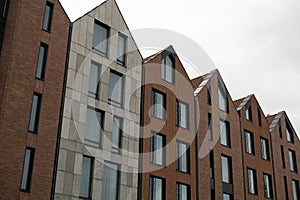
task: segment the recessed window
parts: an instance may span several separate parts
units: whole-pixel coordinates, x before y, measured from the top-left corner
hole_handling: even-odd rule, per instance
[[[150,144],[151,156],[150,158],[152,163],[159,165],[165,165],[165,148],[166,141],[165,136],[157,133],[151,133],[151,139]]]
[[[105,25],[104,25],[99,22],[95,22],[94,25],[93,43],[93,49],[94,49],[100,53],[102,55],[106,57],[107,57],[108,47],[108,40],[109,28]]]
[[[220,142],[222,145],[230,147],[230,127],[229,122],[222,120],[220,120]]]
[[[0,15],[2,18],[6,18],[7,11],[8,5],[8,0],[3,0],[5,1],[1,1],[0,4]]]
[[[91,197],[91,190],[92,180],[93,162],[93,158],[87,156],[83,156],[82,163],[81,177],[80,186],[80,197],[83,198],[90,199]]]
[[[293,133],[291,128],[286,121],[286,131],[287,141],[291,143],[294,143],[294,138]]]
[[[253,133],[245,130],[244,132],[245,134],[245,148],[246,152],[250,154],[254,154],[255,153],[254,150],[254,142]]]
[[[34,149],[32,148],[26,148],[25,153],[24,161],[23,166],[22,178],[21,183],[21,188],[20,186],[21,191],[27,191],[27,193],[30,189],[32,174],[33,169],[34,153]]]
[[[263,174],[264,190],[264,194],[265,198],[269,198],[269,199],[273,198],[272,185],[272,180],[271,175],[263,173],[265,174]]]
[[[185,103],[181,101],[177,100],[176,101],[176,125],[186,129],[190,128],[189,127],[189,108],[188,104]]]
[[[113,118],[112,136],[112,151],[118,153],[119,153],[120,149],[121,149],[122,137],[122,133],[123,119],[119,117],[115,116]]]
[[[262,120],[261,113],[259,108],[257,108],[258,120],[259,127],[260,126],[262,126]]]
[[[208,113],[208,134],[207,132],[208,136],[208,139],[211,141],[213,141],[213,137],[212,122],[212,117],[211,113]]]
[[[94,62],[92,62],[90,68],[89,84],[89,88],[88,95],[93,98],[98,99],[99,97],[99,89],[100,71],[100,67],[101,67],[98,63]]]
[[[119,106],[117,107],[122,107],[123,97],[123,82],[124,80],[123,75],[111,70],[110,73],[109,89],[109,93],[108,102],[112,105]]]
[[[46,63],[48,51],[48,45],[47,45],[43,43],[40,44],[38,59],[38,63],[36,73],[36,78],[39,79],[44,80],[45,69],[46,67]]]
[[[176,200],[186,200],[191,199],[190,196],[190,186],[185,184],[179,183],[177,183],[176,186]]]
[[[44,30],[50,32],[51,30],[52,21],[53,9],[54,5],[52,3],[48,2],[47,1],[44,14],[43,29]]]
[[[285,196],[286,200],[290,199],[289,198],[288,189],[287,178],[288,177],[284,176],[284,184]]]
[[[212,101],[211,100],[211,85],[209,85],[211,84],[207,85],[207,104],[210,105],[211,105]]]
[[[285,160],[284,147],[285,146],[281,145],[281,152],[282,166],[284,170],[285,168]]]
[[[117,59],[117,63],[123,66],[125,66],[126,54],[126,36],[123,35],[119,33],[118,38],[118,44]]]
[[[102,200],[116,200],[118,197],[118,192],[119,184],[118,179],[119,181],[118,175],[119,177],[118,170],[118,165],[116,164],[111,163],[107,162],[104,162],[103,180],[102,187]]]
[[[175,83],[175,61],[172,55],[167,55],[169,56],[164,57],[161,62],[161,78],[166,81],[173,84]]]
[[[224,87],[225,87],[219,80],[218,95],[219,105],[219,109],[223,111],[228,112],[228,103],[227,94]]]
[[[164,200],[166,195],[165,194],[166,192],[165,179],[157,177],[151,176],[150,179],[150,200]]]
[[[231,157],[223,155],[221,156],[222,170],[222,182],[227,183],[232,183],[232,164]]]
[[[266,160],[270,160],[269,149],[269,144],[267,139],[261,137],[260,140],[261,149],[261,153],[262,159]]]
[[[176,167],[178,171],[184,172],[188,173],[190,169],[190,150],[188,144],[178,141],[176,143],[176,159],[177,157],[176,163]]]
[[[88,107],[87,109],[86,120],[86,127],[85,132],[84,143],[90,146],[97,147],[95,148],[100,148],[101,141],[101,137],[102,127],[101,129],[103,122],[104,114],[100,111],[93,108]]]
[[[231,194],[223,193],[223,200],[232,200],[233,199]]]
[[[257,181],[256,170],[248,168],[247,169],[248,186],[248,192],[251,194],[257,194]]]
[[[297,172],[297,164],[296,155],[295,151],[291,150],[289,150],[289,155],[290,169],[292,172]]]
[[[246,118],[248,121],[252,121],[252,112],[251,105],[247,107],[249,108],[246,109]]]
[[[292,184],[293,196],[293,200],[299,200],[300,198],[300,193],[299,195],[300,190],[299,185],[299,181],[295,180],[292,180]]]
[[[42,99],[42,95],[38,93],[34,93],[32,101],[31,114],[30,113],[29,129],[28,129],[30,132],[37,133],[38,129],[39,120],[41,104]]]
[[[151,109],[152,113],[153,116],[158,118],[161,119],[165,119],[165,111],[166,99],[165,94],[156,90],[152,90],[152,105]]]

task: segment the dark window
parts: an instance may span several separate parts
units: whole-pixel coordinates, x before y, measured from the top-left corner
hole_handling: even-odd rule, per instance
[[[120,107],[122,107],[123,97],[123,83],[124,79],[123,75],[113,71],[110,71],[109,91],[109,96],[108,100],[110,104]]]
[[[209,154],[210,160],[210,178],[214,178],[214,153],[212,149]]]
[[[211,141],[213,141],[213,137],[212,122],[212,117],[211,113],[208,113],[208,134],[207,132],[208,136],[208,139]]]
[[[286,131],[287,141],[291,143],[294,143],[294,138],[293,133],[291,128],[286,121]]]
[[[245,148],[247,153],[251,154],[255,154],[254,147],[254,142],[253,133],[245,130],[244,132],[245,134]]]
[[[187,200],[191,199],[190,194],[190,186],[185,184],[179,183],[177,183],[176,186],[176,200]]]
[[[256,170],[248,168],[247,169],[248,186],[248,192],[251,194],[257,194],[257,181]]]
[[[86,129],[84,140],[85,144],[95,147],[100,148],[101,140],[101,136],[103,120],[104,117],[102,112],[89,107],[87,108],[86,121]]]
[[[222,84],[219,80],[218,95],[219,105],[219,109],[223,111],[228,112],[228,102],[227,95],[225,91],[224,84]]]
[[[207,87],[207,104],[210,105],[211,105],[211,87],[209,84]]]
[[[9,1],[7,0],[2,0],[0,3],[0,15],[2,18],[6,18],[7,12]]]
[[[233,199],[231,194],[223,193],[223,200],[232,200]]]
[[[282,128],[280,124],[279,126],[279,135],[281,139],[282,137]]]
[[[262,126],[262,122],[261,113],[259,108],[257,108],[258,118],[258,122],[259,126]]]
[[[108,27],[104,25],[99,22],[95,22],[94,25],[93,43],[93,49],[97,50],[100,53],[104,56],[106,57],[107,56],[108,48],[108,39],[109,29]]]
[[[289,200],[288,187],[287,181],[287,177],[285,175],[284,177],[284,187],[286,200]]]
[[[176,159],[177,157],[176,167],[178,171],[184,172],[188,173],[190,169],[190,150],[188,144],[178,141],[176,143]]]
[[[285,159],[284,148],[282,144],[281,146],[281,152],[282,166],[284,170],[285,168]]]
[[[152,163],[160,165],[165,165],[165,148],[166,141],[165,136],[157,133],[152,133],[150,144],[151,152],[151,158],[150,158]]]
[[[43,43],[40,44],[38,59],[38,63],[36,73],[36,78],[43,80],[44,80],[44,76],[46,67],[47,56],[48,52],[48,45]]]
[[[252,121],[252,111],[251,104],[246,110],[246,118],[248,121]]]
[[[25,153],[23,168],[21,184],[21,191],[29,191],[30,189],[32,174],[33,169],[34,153],[34,149],[30,148],[26,148]]]
[[[153,116],[158,118],[161,119],[165,119],[165,112],[166,98],[165,94],[156,90],[152,90],[152,108],[151,106],[152,114]]]
[[[82,163],[81,177],[80,188],[80,197],[90,199],[91,197],[91,190],[92,180],[93,162],[93,158],[87,156],[83,156]]]
[[[118,153],[120,152],[122,141],[122,133],[123,119],[119,117],[115,116],[113,118],[112,136],[112,151]]]
[[[126,36],[123,35],[119,33],[118,38],[118,44],[117,59],[117,63],[124,66],[125,65],[126,57]]]
[[[189,105],[181,101],[177,100],[176,101],[176,125],[186,129],[190,128],[189,127]]]
[[[41,104],[42,99],[42,95],[38,93],[34,93],[32,101],[31,114],[30,113],[29,129],[28,129],[30,132],[37,133],[38,129],[39,120]]]
[[[165,198],[166,188],[165,183],[165,179],[157,177],[150,176],[150,200],[164,200]]]
[[[230,147],[230,127],[229,122],[225,121],[221,119],[220,122],[220,142],[222,145]]]
[[[265,174],[263,174],[264,190],[264,194],[265,198],[269,198],[269,199],[273,198],[272,184],[272,180],[271,175],[263,173]]]
[[[117,200],[118,198],[119,177],[118,170],[118,165],[116,164],[105,162],[104,165],[103,179],[102,192],[102,200]]]
[[[93,98],[98,98],[99,88],[100,72],[101,65],[97,64],[99,63],[92,62],[91,65],[90,70],[89,85],[89,89],[88,94]]]
[[[292,172],[297,172],[297,166],[296,155],[295,151],[291,150],[289,150],[289,155],[290,169]]]
[[[53,13],[53,9],[54,5],[52,3],[48,2],[47,1],[44,14],[43,29],[44,30],[48,31],[49,32],[51,31],[52,17]]]
[[[227,183],[232,183],[232,166],[231,157],[223,155],[221,156],[222,170],[222,182]]]
[[[269,149],[269,144],[267,139],[261,137],[260,139],[261,149],[261,153],[262,159],[266,160],[270,160]]]
[[[293,196],[293,200],[299,200],[300,198],[300,193],[299,195],[300,190],[299,185],[299,181],[295,180],[292,180],[292,184]]]
[[[169,55],[162,59],[161,64],[161,78],[166,81],[173,84],[175,83],[175,61],[172,55]]]

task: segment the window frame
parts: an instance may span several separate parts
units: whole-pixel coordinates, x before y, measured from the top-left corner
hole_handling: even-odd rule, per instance
[[[117,64],[118,64],[124,67],[126,66],[127,56],[126,57],[127,53],[126,55],[127,45],[127,41],[128,37],[125,35],[121,33],[118,33],[118,40],[117,55]],[[124,51],[122,55],[120,57],[119,54],[119,40],[120,36],[123,40],[124,38],[124,47],[123,51]],[[118,58],[122,57],[123,61]]]
[[[180,193],[182,193],[181,189],[182,190],[181,186],[182,188],[182,186],[186,187],[187,191],[187,195],[186,199],[191,199],[191,186],[188,184],[183,183],[179,182],[176,182],[176,200],[182,200],[182,199],[180,195]],[[183,199],[185,199],[184,197]]]
[[[272,176],[270,174],[264,173],[263,174],[263,178],[264,192],[264,196],[265,198],[272,199],[273,197],[273,189]],[[269,185],[268,183],[268,187],[267,185],[265,177],[267,177],[268,181]],[[269,187],[269,191],[268,191],[270,194],[270,196],[268,196],[267,190]]]
[[[188,143],[180,141],[181,140],[176,140],[176,171],[178,171],[184,173],[190,173],[190,161],[191,163],[190,154],[190,147]],[[179,158],[179,144],[185,145],[185,151]],[[181,163],[182,157],[184,154],[186,158],[186,162],[183,163],[186,165],[186,171],[183,170],[182,167]]]
[[[156,176],[150,175],[149,182],[149,199],[151,200],[155,200],[154,196],[155,192],[154,194],[154,189],[152,188],[156,188],[152,186],[154,186],[154,181],[152,180],[157,179],[161,180],[162,184],[160,185],[162,185],[161,192],[162,190],[161,199],[166,199],[166,182],[165,178],[163,178]]]
[[[230,156],[223,154],[221,154],[221,171],[222,183],[231,184],[233,183],[233,179],[232,175],[233,177],[232,168],[232,158]],[[228,166],[227,170],[225,169],[227,171],[228,175],[228,182],[224,181],[225,177],[222,175],[224,175],[223,172],[223,158],[227,160],[227,166]]]
[[[46,5],[44,11],[44,15],[42,29],[45,31],[50,33],[51,32],[53,17],[54,8],[54,4],[48,1],[47,0]],[[46,21],[45,23],[46,17],[46,10],[48,6],[50,10],[48,18],[49,19],[47,24],[45,26]],[[45,27],[46,26],[48,27]]]
[[[176,99],[176,126],[180,127],[184,129],[189,130],[189,122],[190,124],[189,115],[189,104],[178,99]],[[186,113],[184,113],[186,116],[186,127],[184,127],[180,122],[182,121],[179,119],[183,118],[181,116],[182,112],[181,111],[179,116],[179,112],[180,108],[179,110],[181,103],[186,109]]]
[[[251,168],[247,167],[247,175],[248,189],[248,193],[253,195],[257,195],[258,194],[257,181],[257,174],[256,170]],[[249,177],[249,173],[251,170],[253,177]],[[253,188],[254,191],[252,192],[250,187],[254,187]],[[252,184],[254,185],[251,185]]]
[[[258,124],[261,128],[262,126],[262,117],[261,112],[259,108],[257,108],[258,122]]]
[[[103,200],[103,196],[104,192],[102,191],[106,191],[104,189],[104,177],[106,173],[105,172],[105,166],[106,164],[111,165],[115,165],[113,166],[117,168],[116,171],[116,191],[117,189],[116,193],[116,197],[115,200],[118,200],[119,199],[120,185],[120,165],[109,161],[104,161],[103,166],[103,174],[102,189],[101,200]]]
[[[94,21],[93,36],[93,40],[92,49],[96,51],[97,53],[106,58],[108,57],[109,51],[109,43],[110,31],[110,27],[107,25],[95,19]],[[104,42],[102,40],[99,44],[95,45],[95,27],[96,25],[101,27],[101,28],[105,29],[107,34],[106,37],[106,45],[105,43],[106,47],[105,51],[104,53],[101,49],[97,48],[98,45]]]
[[[293,150],[289,149],[288,152],[289,156],[290,170],[292,172],[296,173],[298,172],[297,161],[296,152]]]
[[[165,112],[167,108],[166,107],[166,94],[156,89],[152,88],[151,95],[151,116],[161,120],[166,120],[166,112]],[[162,108],[163,106],[164,110],[162,110],[162,115],[163,115],[161,119],[156,113],[157,113],[157,104],[155,95],[157,92],[160,96],[161,94],[163,98],[163,103]]]
[[[244,131],[245,143],[245,151],[246,153],[251,155],[255,155],[254,136],[253,132],[251,132],[245,129]],[[246,140],[249,138],[250,140],[251,141]],[[246,145],[249,144],[250,141],[250,145],[251,146]],[[247,136],[248,133],[249,137]],[[250,147],[251,149],[248,148]]]
[[[83,140],[84,145],[86,145],[95,148],[101,149],[102,147],[102,133],[104,130],[103,128],[105,116],[105,112],[97,108],[91,107],[92,106],[87,106],[87,109],[86,113],[88,113],[88,110],[91,110],[97,113],[94,115],[96,115],[96,117],[98,112],[100,115],[100,122],[98,118],[97,120],[99,123],[100,127],[99,140],[101,140],[97,143],[96,141],[91,141],[85,137],[88,131],[87,129],[88,125],[88,114],[86,114],[85,130],[84,141]],[[94,142],[95,144],[95,145],[93,144]]]
[[[31,109],[30,114],[29,121],[28,132],[30,132],[36,134],[38,133],[39,124],[41,112],[42,98],[42,94],[35,92],[34,93],[32,99]],[[35,115],[33,120],[32,117],[33,113],[34,97],[37,97],[37,100],[35,110],[36,110],[34,115]],[[34,123],[33,124],[33,125],[30,124]],[[32,128],[30,127],[33,126]]]
[[[165,166],[166,164],[166,147],[165,149],[166,143],[166,136],[160,133],[157,133],[153,131],[151,131],[150,146],[150,162],[153,164],[161,166]],[[155,139],[153,139],[157,136],[158,136],[162,138],[162,145],[161,150],[162,156],[161,154],[162,160],[162,164],[155,162],[155,157],[158,153],[157,149],[155,149],[155,147],[154,143]],[[157,148],[157,145],[156,146]]]
[[[230,123],[227,121],[221,118],[219,119],[220,131],[220,143],[221,145],[226,147],[231,148],[231,138],[230,127]],[[222,121],[225,125],[226,133],[225,137],[226,135],[226,143],[225,145],[222,141],[222,135],[223,131],[221,131],[221,123]]]
[[[45,78],[45,74],[47,62],[48,52],[49,46],[45,43],[41,42],[40,44],[38,56],[38,61],[36,71],[35,78],[40,80],[44,80]],[[40,58],[41,54],[41,48],[44,48],[44,55],[43,53],[42,58]],[[38,75],[39,69],[41,70],[40,75]],[[41,64],[40,66],[40,59],[42,59]]]
[[[171,53],[167,55],[163,57],[162,56],[161,63],[161,79],[171,84],[175,85],[175,75],[176,69],[175,58],[172,53]],[[171,81],[167,80],[167,70],[165,69],[167,69],[166,65],[167,67],[167,62],[166,59],[168,58],[168,56],[171,62],[172,66],[168,66],[169,67],[171,67],[172,73],[171,75],[172,79]]]
[[[120,153],[122,148],[122,144],[123,130],[124,120],[123,118],[116,115],[113,116],[112,133],[112,141],[111,139],[112,145],[112,152],[115,153]],[[113,137],[113,127],[115,123],[115,119],[119,120],[119,124],[118,131],[119,138],[117,147],[114,146]]]
[[[80,181],[80,185],[79,198],[82,199],[91,199],[92,193],[93,178],[94,164],[94,158],[86,155],[83,155],[82,158],[82,167]],[[81,191],[82,178],[83,164],[83,159],[85,158],[90,159],[90,167],[89,180],[88,185],[89,183],[88,196],[89,197],[86,197],[82,196]]]
[[[89,80],[88,95],[89,97],[99,100],[99,96],[100,82],[101,69],[102,65],[94,61],[91,61],[90,68]],[[92,70],[92,66],[97,67],[97,81],[95,94],[92,90],[91,92],[91,84],[94,84],[90,82],[93,80],[91,79],[92,75],[91,77]]]
[[[21,178],[20,189],[21,192],[30,192],[31,185],[32,179],[33,169],[34,163],[35,149],[30,147],[26,147],[25,150],[25,152],[23,162],[22,174]],[[27,151],[29,151],[29,160],[27,172],[26,171],[27,177],[25,174],[25,167]],[[23,179],[25,179],[24,181],[26,182],[24,188],[22,185]]]
[[[299,185],[299,181],[294,179],[293,178],[291,182],[292,186],[293,199],[296,200],[294,199],[298,200],[300,196],[300,192],[299,189],[300,191]],[[295,183],[296,190],[294,190],[294,185]],[[298,187],[298,191],[297,189]],[[296,197],[295,195],[296,193]]]
[[[269,140],[263,137],[260,137],[261,154],[261,157],[263,160],[270,161],[270,155],[269,144]],[[263,142],[265,142],[264,145],[265,143],[265,148],[266,154],[264,157],[263,148]],[[265,157],[267,158],[264,158]]]
[[[292,129],[286,119],[286,133],[287,141],[290,143],[294,144],[294,135]]]
[[[229,113],[229,105],[228,96],[227,92],[225,88],[225,85],[221,83],[220,79],[218,82],[218,106],[219,110],[224,112]],[[220,101],[220,93],[222,98],[223,96],[225,103],[224,101],[225,105],[225,109],[221,108]]]
[[[4,0],[2,8],[2,15],[0,17],[3,17],[1,18],[6,19],[9,5],[9,0]]]
[[[108,93],[109,91],[108,98],[108,104],[111,105],[118,107],[123,108],[124,100],[124,93],[125,81],[125,77],[126,79],[125,75],[118,72],[114,70],[110,69],[109,84],[109,88],[107,89],[109,89]],[[110,88],[111,82],[111,74],[115,74],[113,75],[119,76],[119,81],[118,79],[117,84],[121,79],[121,92],[120,97],[121,97],[120,101],[122,102],[118,102],[112,99],[112,97],[109,97],[113,95],[113,91],[115,90],[114,88],[112,92]]]
[[[252,108],[251,104],[249,105],[248,106],[245,111],[245,116],[246,120],[252,122]]]
[[[212,118],[212,114],[210,113],[208,113],[208,139],[209,141],[213,141],[214,138],[213,133],[213,129],[212,122],[213,124],[212,120],[213,122]]]

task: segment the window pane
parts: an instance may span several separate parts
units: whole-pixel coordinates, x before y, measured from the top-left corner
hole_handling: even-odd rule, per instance
[[[254,147],[253,134],[247,131],[245,131],[245,140],[246,152],[250,154],[254,154]]]
[[[224,193],[223,194],[223,200],[231,200],[231,195]]]
[[[177,200],[188,200],[189,198],[189,186],[184,184],[177,183],[176,188],[177,190],[176,194],[177,192]]]
[[[294,143],[294,141],[293,132],[292,132],[290,127],[288,125],[286,121],[287,128],[286,129],[287,141],[293,143]]]
[[[110,72],[109,92],[109,102],[113,105],[120,106],[120,107],[122,106],[123,90],[123,80],[122,76],[113,72]]]
[[[249,106],[246,110],[246,118],[247,120],[252,121],[252,115],[251,106]]]
[[[84,156],[83,155],[82,166],[81,182],[80,185],[80,197],[89,198],[90,198],[90,191],[91,181],[92,163],[92,158]]]
[[[21,190],[29,191],[30,187],[32,172],[33,166],[34,150],[32,149],[26,148],[25,152],[25,156],[24,160],[22,176],[21,185]]]
[[[209,140],[213,141],[213,137],[212,126],[212,117],[211,113],[208,113],[208,134],[207,132]]]
[[[262,138],[260,140],[261,146],[261,150],[262,158],[265,160],[269,160],[269,152],[268,141],[266,139]]]
[[[118,55],[117,53],[118,59],[117,57],[117,62],[122,65],[125,65],[125,58],[126,42],[126,38],[124,36],[120,35],[118,37],[118,53],[117,51]]]
[[[220,120],[220,142],[221,144],[226,146],[230,146],[230,142],[229,129],[229,123],[222,120]]]
[[[160,178],[154,177],[150,177],[150,200],[164,200],[165,193],[165,189],[164,180]]]
[[[182,143],[177,141],[177,147],[176,151],[177,155],[177,170],[184,172],[189,172],[189,149],[187,145],[187,144]]]
[[[48,47],[47,45],[42,43],[40,46],[38,58],[38,62],[36,74],[36,78],[40,79],[44,79],[44,76],[46,64],[47,53]]]
[[[255,170],[251,169],[247,169],[248,177],[248,192],[252,194],[256,194],[256,174]]]
[[[117,199],[118,189],[118,165],[105,162],[104,165],[103,179],[102,194],[102,200],[115,200]]]
[[[97,64],[93,62],[92,61],[90,69],[89,86],[89,96],[93,97],[94,98],[98,98],[98,88],[100,76],[100,66]]]
[[[272,198],[272,189],[271,176],[267,174],[263,174],[264,188],[264,193],[266,198]]]
[[[218,90],[219,108],[219,109],[227,112],[228,108],[227,110],[227,97],[224,91],[219,87]]]
[[[231,183],[231,161],[229,157],[223,156],[221,157],[222,165],[222,181],[226,183]]]
[[[0,15],[2,18],[6,18],[7,9],[8,5],[8,0],[1,0],[0,5]]]
[[[113,150],[115,150],[116,152],[120,152],[119,151],[121,147],[121,138],[122,124],[122,120],[118,117],[114,117],[113,120],[112,137],[112,146]]]
[[[40,112],[41,96],[42,98],[41,94],[35,93],[33,96],[32,103],[30,119],[29,126],[29,131],[36,133],[38,128],[38,124]]]
[[[299,200],[300,196],[299,195],[299,182],[295,180],[292,180],[292,185],[293,195],[293,199],[295,200]]]
[[[151,141],[151,162],[156,163],[154,164],[164,165],[165,163],[165,151],[164,147],[165,141],[165,137],[162,135],[156,134],[152,134]]]
[[[46,3],[46,4],[44,16],[43,27],[44,30],[49,31],[50,31],[51,27],[52,17],[53,8],[53,4],[49,2]]]
[[[91,108],[87,108],[86,124],[85,143],[86,144],[95,147],[99,148],[100,146],[101,135],[101,131],[102,117],[100,112],[92,109]]]
[[[156,117],[160,119],[164,119],[165,115],[164,108],[165,102],[165,98],[164,94],[161,93],[156,91],[152,91],[152,114]]]
[[[295,152],[291,150],[289,150],[289,156],[290,166],[290,170],[294,172],[297,172],[296,157]]]
[[[175,70],[174,61],[172,57],[171,59],[171,55],[168,56],[162,59],[161,74],[162,72],[162,79],[168,82],[173,83],[174,83],[175,77],[174,79],[175,74]]]
[[[176,105],[177,109],[176,113],[177,125],[178,125],[183,128],[188,128],[188,105],[184,103],[177,100],[176,102],[177,106]]]
[[[94,26],[93,44],[93,47],[105,56],[107,55],[108,32],[108,28],[105,27],[99,24],[95,23]]]

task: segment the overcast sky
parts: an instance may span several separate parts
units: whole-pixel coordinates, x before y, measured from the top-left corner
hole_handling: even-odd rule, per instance
[[[202,47],[214,64],[218,68],[233,99],[237,99],[250,94],[255,94],[265,114],[274,114],[282,110],[286,111],[296,131],[300,133],[300,52],[300,0],[189,0],[181,1],[173,0],[116,0],[130,29],[134,30],[148,28],[155,28],[172,30],[185,36]],[[60,0],[72,20],[77,18],[101,3],[104,0]],[[140,37],[135,37],[138,46],[144,42]],[[207,70],[199,67],[199,72],[207,73]],[[201,75],[190,72],[189,76]]]

